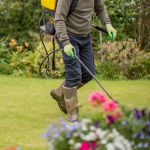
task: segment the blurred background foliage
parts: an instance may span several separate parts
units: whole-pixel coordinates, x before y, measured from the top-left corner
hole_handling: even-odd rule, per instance
[[[146,0],[104,0],[105,6],[112,23],[113,27],[117,30],[117,37],[115,42],[116,46],[113,46],[113,50],[109,52],[113,56],[115,55],[119,45],[124,41],[128,41],[126,47],[122,48],[119,52],[123,51],[123,53],[126,49],[130,51],[130,57],[135,48],[132,47],[134,42],[129,40],[130,39],[136,41],[136,48],[138,49],[138,60],[142,60],[139,58],[144,56],[139,54],[142,52],[146,55],[144,61],[136,61],[132,66],[126,65],[127,68],[121,71],[116,64],[112,63],[110,59],[105,59],[107,52],[108,48],[103,49],[104,45],[108,44],[109,36],[103,33],[102,32],[102,37],[101,41],[100,39],[100,32],[93,28],[91,28],[93,51],[95,55],[95,62],[97,66],[97,73],[104,77],[102,78],[109,79],[136,79],[140,78],[149,79],[150,74],[149,70],[150,64],[150,57],[149,59],[150,48],[150,1]],[[0,74],[6,74],[19,75],[27,77],[33,76],[34,77],[39,77],[38,69],[41,59],[41,55],[43,59],[46,54],[43,50],[39,36],[38,32],[40,18],[47,8],[41,7],[41,0],[1,0],[0,3],[0,69]],[[59,69],[53,73],[50,69],[49,72],[45,77],[60,77],[65,75],[64,66],[57,64],[56,68]],[[52,37],[43,33],[42,35],[49,51],[53,51],[52,44],[49,45]],[[93,21],[92,23],[99,26],[99,21],[94,12],[93,14]],[[43,26],[49,19],[49,15],[47,15],[43,18],[42,22]],[[61,60],[61,54],[56,54],[56,60]],[[120,57],[121,52],[116,56]],[[100,25],[105,28],[101,23]],[[131,62],[131,59],[127,60]],[[118,61],[118,65],[121,63]],[[58,62],[60,61],[57,62],[62,63],[62,61]],[[101,42],[102,39],[102,46],[100,40]],[[37,53],[41,53],[38,55]]]

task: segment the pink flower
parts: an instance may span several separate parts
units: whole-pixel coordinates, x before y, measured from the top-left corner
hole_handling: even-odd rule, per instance
[[[91,94],[90,95],[88,98],[89,102],[91,103],[95,100],[100,101],[98,102],[103,103],[107,101],[103,93],[101,93],[96,91]]]
[[[106,113],[112,110],[113,111],[115,111],[118,107],[118,105],[112,101],[108,101],[104,103],[102,107],[103,107],[103,108]]]
[[[96,146],[97,146],[95,141],[91,143],[91,148],[94,148],[95,150]]]
[[[80,149],[81,150],[90,150],[91,147],[90,146],[88,142],[82,142]]]
[[[96,142],[95,141],[90,144],[87,142],[82,142],[80,149],[81,150],[90,150],[92,148],[93,149],[94,148],[95,150],[96,146]]]

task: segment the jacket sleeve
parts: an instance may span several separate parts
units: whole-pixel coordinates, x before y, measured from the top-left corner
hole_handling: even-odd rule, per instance
[[[111,24],[111,21],[109,17],[105,8],[105,6],[103,2],[103,0],[95,0],[95,4],[94,11],[96,14],[96,15],[100,21],[101,21],[104,26],[107,24]]]
[[[69,12],[72,1],[73,0],[58,0],[57,5],[57,7],[55,15],[55,20],[54,24],[58,38],[62,43],[64,47],[65,46],[69,44],[70,44],[69,38],[67,34],[66,23],[68,12]]]

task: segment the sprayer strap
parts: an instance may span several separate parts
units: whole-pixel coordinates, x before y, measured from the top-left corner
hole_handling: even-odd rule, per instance
[[[72,0],[72,4],[71,4],[69,12],[67,17],[73,12],[78,2],[78,0]]]

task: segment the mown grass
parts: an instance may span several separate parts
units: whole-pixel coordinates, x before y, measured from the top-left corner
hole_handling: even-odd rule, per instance
[[[56,103],[49,94],[50,90],[57,87],[65,79],[49,79],[29,78],[17,77],[0,75],[0,150],[4,150],[9,147],[21,147],[27,150],[37,150],[46,149],[47,144],[44,140],[39,138],[39,136],[46,131],[46,126],[58,119],[62,115],[66,121],[68,117],[60,111]],[[100,82],[104,87],[110,94],[114,99],[120,101],[120,104],[124,104],[133,107],[141,108],[146,107],[150,108],[150,80],[139,80],[135,81],[131,80],[127,81],[104,81],[99,79]],[[80,109],[80,113],[91,112],[93,113],[97,111],[96,109],[90,107],[87,99],[90,93],[94,91],[99,91],[104,93],[98,84],[93,80],[86,85],[78,91],[79,102],[83,103],[83,107]]]

